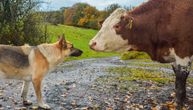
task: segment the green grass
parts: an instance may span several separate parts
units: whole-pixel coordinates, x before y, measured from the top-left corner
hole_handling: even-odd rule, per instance
[[[155,63],[146,63],[140,62],[142,63],[138,62],[129,62],[128,65],[133,65],[141,67],[146,67],[159,68],[166,68],[170,69],[171,67],[171,65],[169,64]]]
[[[130,52],[126,52],[122,54],[121,59],[123,60],[136,59],[149,59],[150,58],[149,55],[143,52],[132,51]]]
[[[107,71],[110,73],[116,73],[121,75],[118,78],[118,80],[126,80],[130,81],[137,80],[149,80],[160,83],[165,84],[170,83],[168,82],[173,82],[174,80],[171,74],[165,73],[161,71],[151,70],[143,69],[139,69],[124,67],[118,67],[114,68],[109,68]]]
[[[56,26],[52,25],[48,25],[48,32],[50,37],[51,35],[51,41],[53,42],[57,41],[58,36],[63,34],[64,33],[66,37],[67,40],[74,44],[74,47],[81,49],[84,52],[82,56],[78,57],[70,58],[66,60],[76,60],[86,58],[96,58],[101,57],[116,56],[120,54],[114,53],[110,53],[96,52],[91,50],[88,45],[89,41],[95,36],[98,31],[96,30],[90,29],[86,29],[70,26],[60,25]]]
[[[139,69],[124,67],[112,67],[107,69],[107,72],[115,74],[119,74],[117,79],[121,81],[132,81],[139,80],[144,81],[144,80],[156,82],[162,84],[167,84],[173,82],[174,84],[175,80],[175,74],[167,73],[161,71],[145,69],[141,69],[137,68]],[[187,83],[192,85],[193,81],[193,78],[191,77],[190,76],[187,80]]]

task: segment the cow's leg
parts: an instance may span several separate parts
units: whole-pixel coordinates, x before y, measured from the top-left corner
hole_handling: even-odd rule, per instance
[[[182,110],[186,97],[186,81],[190,72],[191,68],[191,63],[189,63],[188,66],[182,66],[173,64],[175,65],[172,65],[174,72],[176,76],[175,84],[176,100],[177,106],[177,110]]]

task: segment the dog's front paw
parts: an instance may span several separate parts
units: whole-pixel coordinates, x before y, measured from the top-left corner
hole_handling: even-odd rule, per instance
[[[49,105],[45,104],[39,104],[39,106],[41,109],[50,110],[51,108]]]
[[[29,100],[24,100],[23,103],[24,106],[28,106],[32,105],[32,102]]]

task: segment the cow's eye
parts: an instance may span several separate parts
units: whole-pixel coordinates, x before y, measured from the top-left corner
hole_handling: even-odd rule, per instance
[[[124,18],[124,16],[120,16],[122,17],[119,19],[123,20]]]
[[[114,26],[115,29],[119,29],[120,26],[117,24],[115,25]]]

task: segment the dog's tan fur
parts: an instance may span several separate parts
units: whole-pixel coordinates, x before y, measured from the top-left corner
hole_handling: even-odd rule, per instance
[[[37,98],[38,105],[42,108],[46,109],[51,108],[46,104],[44,103],[42,99],[41,88],[41,84],[44,77],[48,72],[48,71],[52,69],[58,64],[62,62],[63,62],[64,58],[69,56],[71,55],[80,56],[82,52],[81,50],[75,49],[71,43],[65,41],[62,36],[60,40],[55,43],[51,44],[43,44],[36,46],[37,47],[27,45],[21,46],[16,46],[0,45],[0,78],[16,79],[23,80],[24,80],[24,82],[22,90],[22,96],[24,104],[30,104],[30,101],[27,100],[27,94],[29,86],[29,83],[32,82],[34,87]]]

